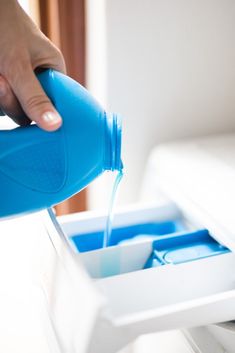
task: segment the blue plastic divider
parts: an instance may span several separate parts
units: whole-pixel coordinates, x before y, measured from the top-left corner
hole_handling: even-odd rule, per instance
[[[145,265],[144,268],[156,267],[168,264],[177,264],[209,257],[212,256],[223,254],[230,251],[230,250],[218,243],[215,239],[211,237],[207,229],[203,229],[188,233],[175,234],[174,236],[170,235],[161,239],[156,240],[158,241],[153,241],[153,251],[151,255]]]
[[[156,236],[162,236],[168,234],[172,234],[181,231],[185,230],[185,226],[183,224],[180,220],[174,220],[174,221],[146,223],[142,224],[137,224],[125,227],[115,228],[112,231],[109,243],[109,246],[113,246],[124,240],[131,239],[137,236],[142,234],[150,236],[152,235],[154,240]],[[78,234],[71,237],[72,241],[80,253],[81,252],[86,252],[102,248],[104,232],[100,231],[96,232],[82,234]]]
[[[170,264],[177,264],[222,254],[229,252],[230,250],[220,244],[209,234],[208,230],[204,229],[192,231],[188,231],[183,223],[179,220],[173,220],[175,221],[144,223],[146,224],[135,224],[130,226],[115,228],[112,231],[109,246],[114,246],[124,241],[133,241],[135,237],[141,236],[147,238],[152,237],[152,246],[153,250],[149,258],[143,268],[145,269]],[[102,231],[83,234],[78,234],[70,238],[72,240],[79,252],[86,252],[102,248],[104,232]]]

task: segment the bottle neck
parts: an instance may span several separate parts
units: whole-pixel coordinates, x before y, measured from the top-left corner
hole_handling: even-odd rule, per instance
[[[120,117],[115,114],[105,114],[105,154],[104,169],[113,171],[115,170],[119,171],[122,170],[123,166],[121,158],[121,121]]]

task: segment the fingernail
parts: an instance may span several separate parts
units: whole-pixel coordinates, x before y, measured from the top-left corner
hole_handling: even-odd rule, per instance
[[[55,112],[49,111],[47,112],[45,112],[42,116],[42,120],[46,123],[50,125],[55,125],[59,123],[60,121],[61,123],[61,118],[59,114]]]

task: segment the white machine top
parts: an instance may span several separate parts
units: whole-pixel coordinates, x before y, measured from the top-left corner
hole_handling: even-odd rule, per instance
[[[176,202],[187,216],[193,218],[196,222],[209,229],[215,238],[235,252],[235,134],[226,134],[185,141],[166,144],[156,148],[150,156],[150,164],[156,176],[156,182],[172,200]]]

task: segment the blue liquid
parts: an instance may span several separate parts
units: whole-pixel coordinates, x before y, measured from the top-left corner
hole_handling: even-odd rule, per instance
[[[110,202],[108,211],[108,215],[106,224],[106,228],[104,234],[103,243],[103,247],[107,247],[109,244],[110,239],[112,230],[113,214],[114,205],[116,198],[118,187],[123,176],[123,173],[122,168],[118,173],[115,180],[113,188]]]
[[[122,248],[119,247],[115,248],[109,248],[108,251],[104,251],[101,256],[100,269],[100,276],[103,278],[117,275],[121,273],[121,260],[120,262],[121,256],[121,249]]]

